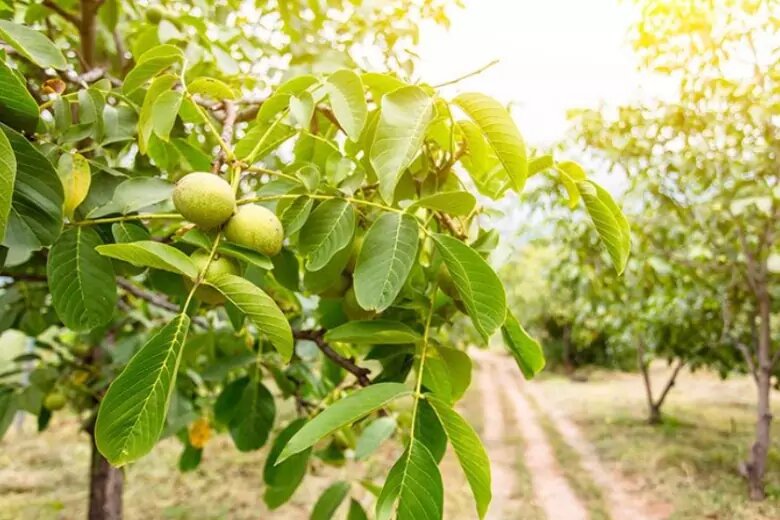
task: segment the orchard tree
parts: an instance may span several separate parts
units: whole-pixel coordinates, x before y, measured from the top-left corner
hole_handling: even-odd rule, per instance
[[[777,328],[779,251],[776,227],[780,218],[780,133],[776,113],[780,102],[780,27],[776,1],[740,0],[733,2],[641,0],[642,18],[634,27],[634,43],[646,72],[661,75],[677,88],[674,97],[634,104],[609,111],[585,111],[577,117],[585,144],[617,163],[632,181],[650,187],[646,190],[684,218],[687,234],[672,245],[705,275],[702,291],[714,287],[722,299],[723,337],[743,359],[743,363],[757,384],[756,437],[744,468],[752,499],[764,499],[763,482],[770,442],[770,392],[780,353]]]
[[[542,368],[542,354],[507,306],[504,288],[487,260],[497,240],[474,194],[499,199],[521,191],[528,177],[556,165],[550,156],[529,157],[519,131],[501,103],[475,92],[444,100],[433,86],[411,80],[399,44],[414,41],[416,16],[442,17],[436,2],[391,2],[392,8],[373,8],[349,2],[233,2],[226,4],[170,2],[164,8],[117,1],[17,3],[0,20],[2,90],[0,94],[0,235],[3,247],[2,327],[21,329],[35,348],[18,359],[21,367],[2,373],[0,432],[18,409],[34,414],[44,429],[53,413],[68,405],[79,413],[93,440],[90,518],[120,518],[123,467],[144,457],[163,436],[176,435],[182,442],[181,470],[196,468],[213,431],[228,431],[238,451],[254,451],[270,444],[264,470],[264,502],[273,510],[291,498],[315,459],[336,465],[348,457],[365,458],[392,436],[404,450],[377,489],[376,518],[442,518],[443,489],[438,464],[449,442],[460,461],[482,518],[490,503],[490,463],[474,431],[453,407],[468,387],[472,360],[438,331],[463,313],[483,342],[498,331],[528,378]],[[574,198],[583,200],[618,270],[623,270],[629,251],[628,225],[610,196],[581,171],[560,178]],[[330,518],[350,493],[350,518],[366,517],[351,482],[334,482],[313,507],[314,518]],[[366,45],[381,50],[382,72],[365,72],[349,55]],[[25,365],[33,368],[27,386],[18,377]],[[294,413],[276,415],[288,401]]]

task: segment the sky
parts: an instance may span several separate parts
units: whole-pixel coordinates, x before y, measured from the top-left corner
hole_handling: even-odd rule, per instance
[[[505,103],[513,103],[512,112],[527,142],[533,145],[549,144],[561,138],[566,128],[566,110],[578,107],[592,107],[603,101],[618,103],[636,97],[640,82],[635,70],[634,59],[627,37],[632,14],[630,2],[615,0],[464,0],[465,9],[452,9],[452,26],[449,31],[431,24],[421,28],[420,63],[417,69],[421,79],[430,84],[445,82],[477,69],[495,59],[500,59],[499,63],[478,76],[464,81],[444,91],[446,95],[469,90],[484,92]]]

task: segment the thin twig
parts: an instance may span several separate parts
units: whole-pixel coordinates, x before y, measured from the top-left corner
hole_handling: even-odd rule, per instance
[[[474,71],[449,81],[434,85],[432,87],[437,89],[446,86],[454,84],[474,76],[481,74],[481,73],[499,63],[500,60],[496,59]]]
[[[178,314],[183,311],[180,306],[172,302],[162,295],[143,288],[124,278],[118,277],[117,284],[127,292],[159,308],[165,310]],[[206,320],[200,317],[194,317],[193,322],[202,327],[208,328],[208,324]]]
[[[225,117],[223,121],[223,126],[221,136],[223,142],[228,143],[232,141],[236,119],[238,114],[237,105],[230,101],[224,101]],[[226,158],[226,150],[221,149],[213,163],[212,168],[212,173],[218,174]]]
[[[53,11],[69,22],[76,26],[78,28],[81,24],[81,19],[75,14],[68,11],[62,7],[52,0],[44,0],[41,5]]]
[[[370,386],[370,380],[368,376],[371,370],[358,366],[355,362],[354,358],[346,358],[334,350],[324,341],[324,330],[299,330],[294,332],[295,339],[304,339],[314,342],[323,353],[327,357],[340,366],[355,376],[361,386]]]

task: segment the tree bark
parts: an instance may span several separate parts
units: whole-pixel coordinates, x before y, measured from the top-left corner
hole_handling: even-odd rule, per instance
[[[660,408],[656,406],[653,398],[652,385],[649,373],[648,364],[644,361],[645,349],[641,339],[637,344],[637,363],[643,380],[648,410],[648,423],[652,424],[656,424],[660,423]]]
[[[574,365],[572,349],[571,334],[571,325],[564,325],[562,333],[562,358],[565,374],[571,375],[574,371]]]
[[[81,49],[81,57],[85,71],[93,69],[96,64],[95,50],[96,48],[97,22],[96,18],[98,9],[104,0],[81,0],[80,5],[80,19],[79,30]]]
[[[749,490],[749,495],[752,500],[762,500],[766,497],[763,482],[769,448],[772,416],[770,403],[772,362],[771,351],[771,302],[764,278],[756,287],[757,291],[759,322],[759,331],[757,361],[757,413],[755,438],[751,451],[751,455],[747,465],[747,474]]]
[[[123,515],[123,493],[124,475],[121,469],[113,467],[102,455],[96,447],[93,431],[89,430],[92,450],[90,469],[90,492],[89,499],[88,520],[121,520]]]

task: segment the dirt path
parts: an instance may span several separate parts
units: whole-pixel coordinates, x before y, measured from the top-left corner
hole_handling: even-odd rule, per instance
[[[578,427],[563,413],[557,408],[550,405],[541,388],[532,382],[528,382],[521,378],[517,378],[518,383],[522,390],[531,397],[550,419],[570,447],[579,455],[582,466],[588,473],[590,477],[603,491],[612,520],[660,520],[667,517],[669,513],[668,508],[662,505],[656,507],[643,503],[636,495],[631,493],[632,487],[622,476],[604,466],[591,443],[586,440]]]
[[[529,399],[533,400],[559,431],[566,441],[579,455],[582,466],[603,491],[612,520],[661,520],[667,516],[661,509],[648,507],[630,492],[631,488],[619,474],[606,468],[600,460],[593,447],[585,438],[574,423],[547,402],[540,388],[525,381],[509,358],[475,350],[472,354],[480,363],[479,378],[480,390],[483,397],[484,427],[483,436],[492,462],[494,499],[487,518],[498,519],[520,518],[508,506],[516,469],[512,465],[513,452],[506,442],[506,432],[515,427],[525,440],[524,462],[531,475],[535,500],[550,520],[585,520],[589,517],[586,508],[573,491],[564,475]],[[514,421],[504,415],[500,407],[495,404],[501,393],[507,398],[514,416]]]

